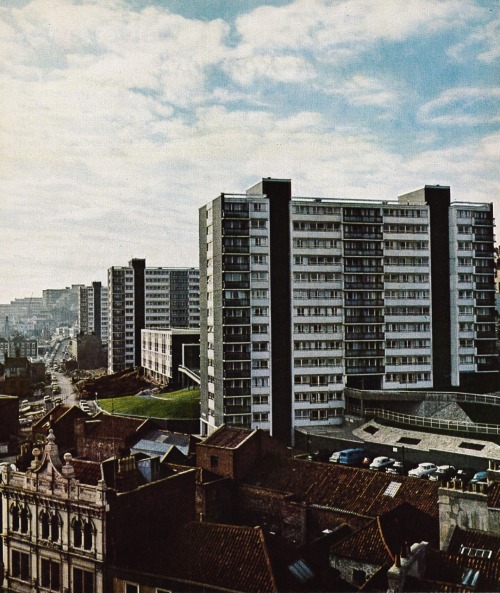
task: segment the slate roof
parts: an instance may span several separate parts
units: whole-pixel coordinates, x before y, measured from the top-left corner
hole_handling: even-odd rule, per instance
[[[404,476],[392,476],[383,472],[378,472],[326,463],[315,463],[303,460],[271,456],[266,456],[260,464],[245,480],[248,484],[292,494],[299,500],[307,504],[359,515],[366,517],[376,517],[395,508],[404,502],[409,502],[416,508],[434,518],[438,519],[438,483]],[[389,484],[394,484],[397,490],[393,496],[386,494]]]
[[[150,430],[142,434],[131,448],[134,451],[143,452],[155,455],[162,455],[168,452],[171,448],[175,446],[185,455],[189,454],[191,439],[190,435],[161,430]]]
[[[32,430],[43,429],[47,428],[46,424],[50,421],[53,426],[56,423],[62,418],[71,410],[74,408],[77,410],[82,411],[76,406],[70,406],[66,404],[58,404],[53,408],[45,413],[42,417],[35,421],[32,426]],[[85,416],[84,412],[81,412],[82,416]]]
[[[278,592],[267,548],[262,530],[258,527],[250,527],[194,522],[186,525],[175,540],[175,544],[168,555],[166,574],[171,578],[196,584],[201,587],[205,585],[218,589],[248,593],[259,592]]]
[[[330,551],[331,555],[380,566],[393,564],[395,556],[401,553],[402,546],[406,543],[410,545],[424,541],[434,544],[438,544],[438,521],[431,518],[424,513],[416,509],[406,502],[393,510],[383,514],[333,546]]]
[[[145,421],[144,419],[133,418],[129,418],[101,413],[99,413],[91,419],[87,417],[84,421],[86,436],[91,436],[95,438],[104,438],[125,439],[134,434]],[[82,423],[82,420],[77,421]]]
[[[226,426],[222,426],[203,441],[197,445],[201,446],[205,445],[213,447],[221,447],[229,449],[236,449],[253,434],[257,431],[248,430],[248,429]]]

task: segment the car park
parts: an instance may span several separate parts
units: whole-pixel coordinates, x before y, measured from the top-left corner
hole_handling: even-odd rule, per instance
[[[408,476],[412,477],[421,478],[428,478],[432,474],[437,471],[437,467],[434,463],[425,462],[423,463],[419,463],[417,467],[413,469],[408,472]]]
[[[448,465],[440,465],[434,473],[429,476],[429,480],[432,481],[446,482],[451,480],[455,475],[457,470],[454,466]]]
[[[380,457],[375,457],[368,467],[372,470],[379,471],[383,471],[394,464],[396,460],[385,456],[378,456]]]

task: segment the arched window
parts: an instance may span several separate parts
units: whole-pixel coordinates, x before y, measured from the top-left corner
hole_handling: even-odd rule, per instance
[[[28,533],[29,529],[29,512],[28,508],[25,506],[21,509],[20,514],[20,530],[22,534]]]
[[[91,521],[87,521],[84,525],[83,534],[83,546],[85,550],[91,550],[93,545],[93,538],[94,532],[93,525]]]
[[[54,513],[52,516],[50,521],[51,525],[51,541],[55,542],[59,541],[60,533],[60,521],[59,517],[57,513]]]
[[[82,548],[85,550],[92,550],[94,541],[95,529],[91,520],[74,519],[72,523],[73,539],[73,546],[76,548]]]
[[[40,522],[41,530],[40,534],[42,539],[49,539],[50,529],[50,522],[48,513],[46,511],[42,511],[40,514]]]
[[[73,528],[73,546],[77,548],[81,548],[82,546],[83,539],[82,528],[82,523],[80,519],[75,519],[72,526]]]
[[[17,505],[13,505],[11,509],[12,521],[12,530],[15,531],[20,531],[20,517],[19,508]]]

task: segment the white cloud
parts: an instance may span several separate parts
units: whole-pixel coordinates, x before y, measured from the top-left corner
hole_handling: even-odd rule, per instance
[[[492,64],[500,58],[500,18],[497,17],[480,26],[458,43],[452,46],[449,50],[449,55],[457,60],[463,60],[468,58],[469,54],[473,54],[481,62],[488,64]]]
[[[500,122],[500,88],[461,87],[447,90],[435,99],[421,106],[419,110],[419,116],[426,125],[442,125],[446,126],[491,124]]]
[[[313,49],[317,51],[354,42],[359,44],[376,42],[381,40],[400,41],[413,36],[422,36],[442,30],[452,29],[479,18],[483,12],[471,0],[414,0],[410,2],[402,2],[398,0],[308,0],[297,0],[291,4],[281,7],[262,6],[238,18],[237,27],[242,39],[242,45],[250,45],[254,50],[269,49]]]
[[[358,106],[366,106],[385,107],[394,106],[399,100],[399,93],[391,89],[392,81],[386,81],[360,74],[354,76],[349,80],[344,83],[329,89],[323,89],[330,94],[336,94],[344,96],[351,104]]]

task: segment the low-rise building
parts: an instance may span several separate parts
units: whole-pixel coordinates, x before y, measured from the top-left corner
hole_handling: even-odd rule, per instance
[[[141,364],[147,378],[160,384],[172,387],[180,387],[193,380],[199,384],[199,361],[200,349],[199,344],[200,334],[199,329],[166,328],[168,329],[149,329],[141,331],[142,346],[141,351]]]

